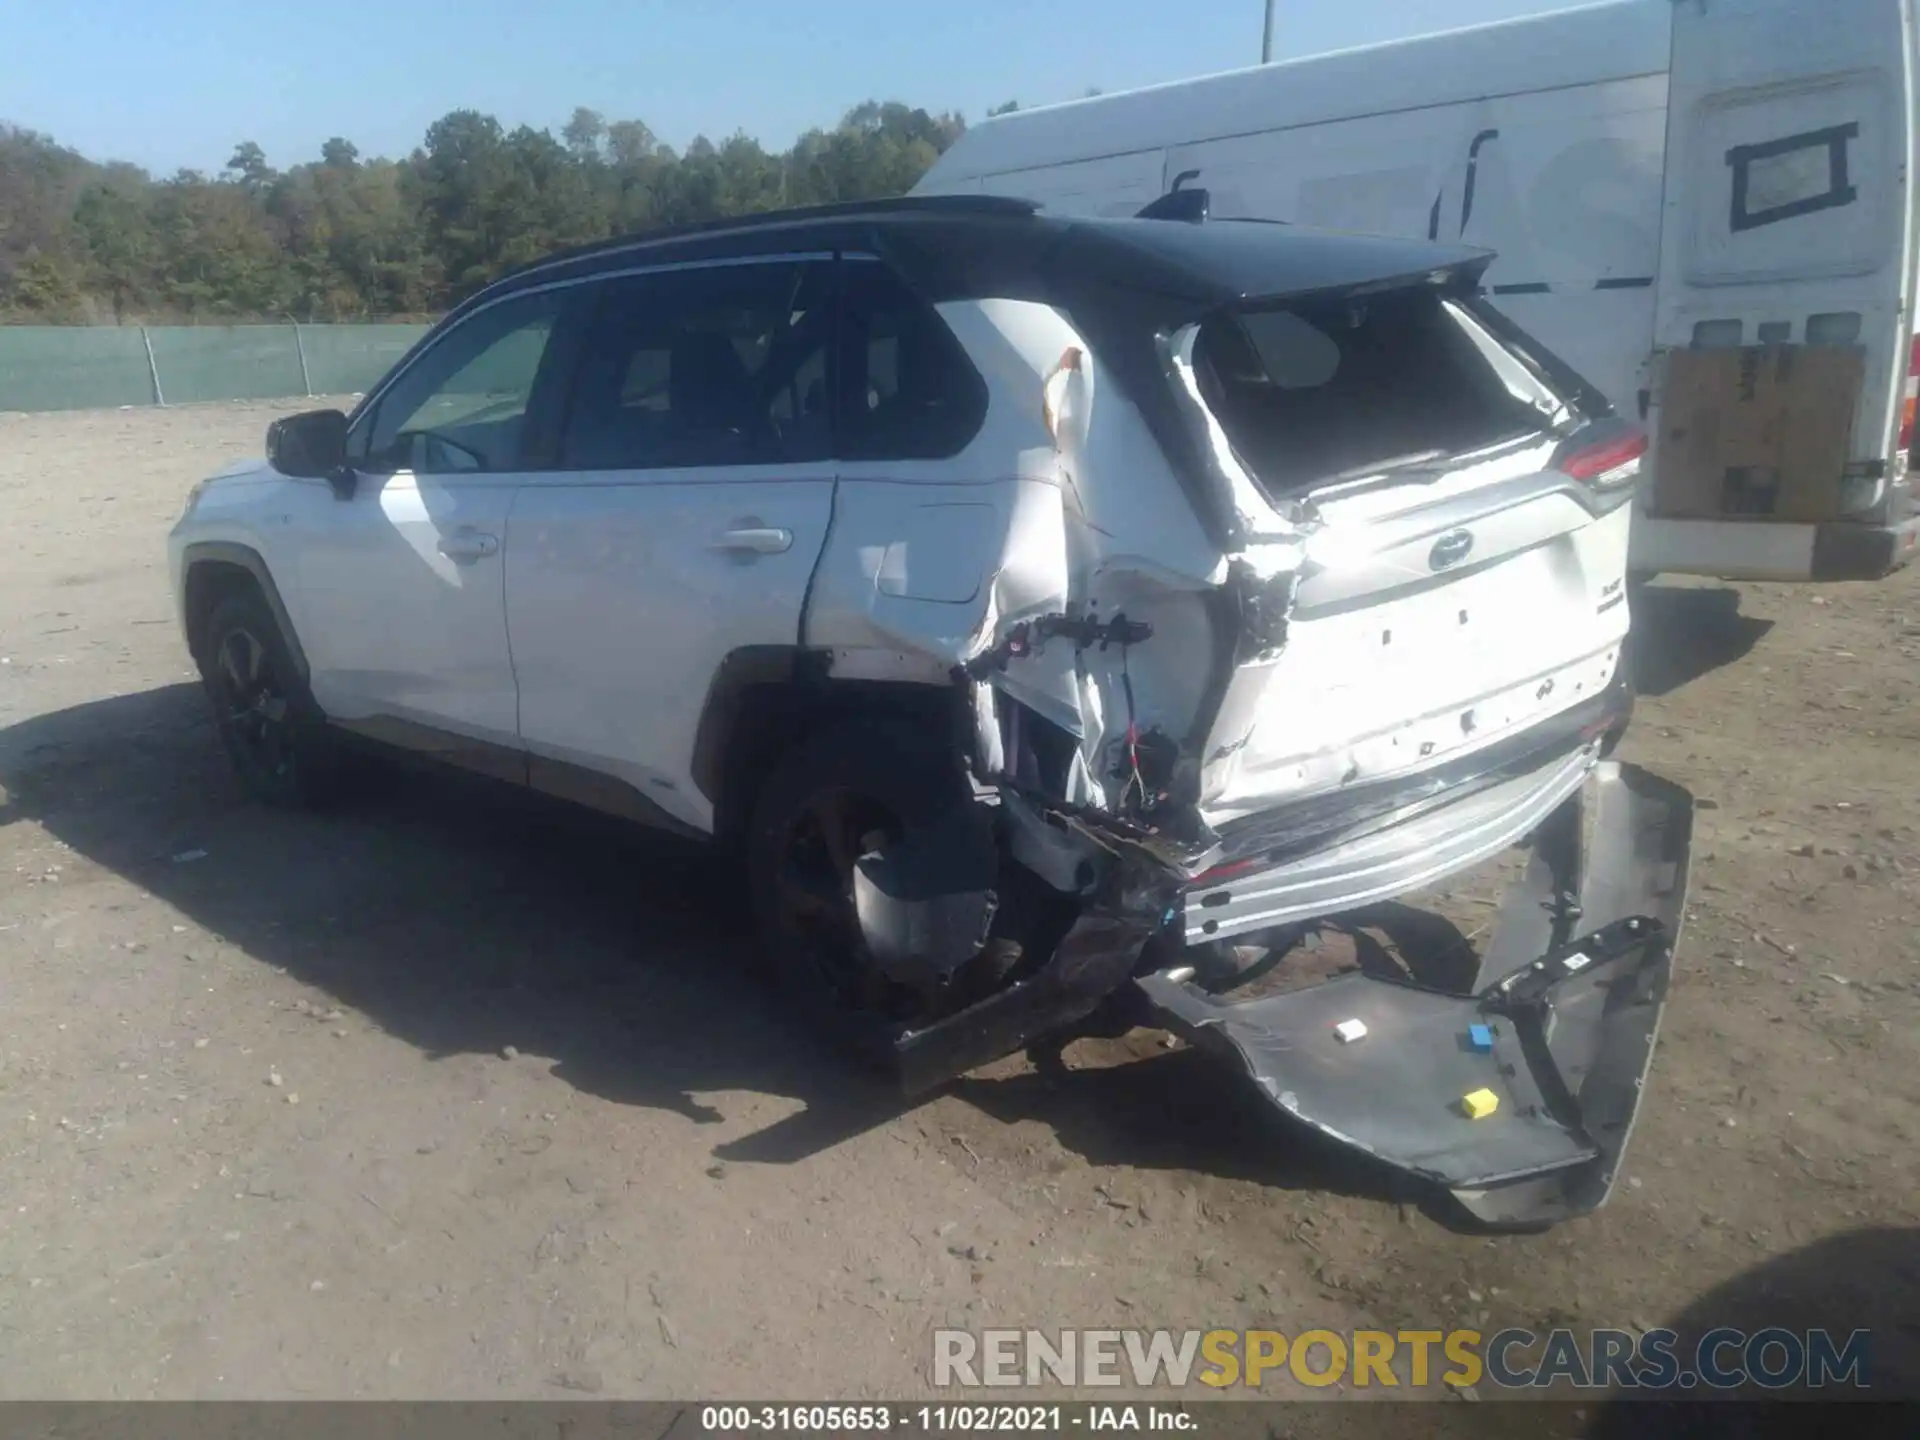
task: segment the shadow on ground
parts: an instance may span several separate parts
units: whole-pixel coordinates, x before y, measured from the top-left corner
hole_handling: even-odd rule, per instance
[[[0,730],[0,825],[32,819],[83,857],[119,874],[245,954],[322,990],[432,1058],[503,1049],[556,1058],[555,1075],[589,1094],[715,1122],[700,1093],[741,1090],[801,1099],[805,1110],[713,1152],[723,1159],[790,1164],[911,1109],[887,1083],[836,1060],[757,972],[738,879],[725,863],[637,829],[484,781],[380,766],[362,796],[318,816],[271,811],[244,800],[230,775],[196,687],[184,684],[61,710]],[[1241,1079],[1197,1056],[1159,1052],[1130,1065],[961,1083],[957,1092],[994,1119],[1048,1122],[1065,1145],[1099,1164],[1192,1168],[1280,1185],[1403,1198],[1393,1178],[1279,1124]]]
[[[1349,1151],[1285,1121],[1247,1080],[1217,1059],[1193,1049],[1146,1054],[1115,1044],[1095,1064],[1054,1071],[1039,1069],[1004,1078],[966,1077],[955,1083],[954,1094],[1002,1124],[1037,1118],[1050,1126],[1061,1144],[1093,1166],[1195,1172],[1282,1188],[1352,1194],[1417,1207],[1439,1223],[1459,1227],[1466,1219],[1444,1194],[1381,1166],[1369,1165]]]
[[[1867,1390],[1843,1381],[1815,1389],[1796,1384],[1773,1397],[1794,1400],[1873,1400],[1911,1403],[1920,1399],[1920,1229],[1870,1228],[1832,1236],[1761,1264],[1712,1289],[1662,1323],[1678,1335],[1675,1355],[1688,1364],[1702,1335],[1725,1326],[1750,1336],[1772,1327],[1802,1336],[1823,1330],[1841,1351],[1855,1331],[1866,1331],[1860,1373]],[[1817,1412],[1805,1404],[1761,1407],[1748,1403],[1697,1403],[1673,1407],[1648,1405],[1629,1398],[1601,1409],[1589,1434],[1597,1440],[1662,1440],[1669,1435],[1719,1440],[1825,1433],[1829,1427],[1815,1423],[1823,1412],[1849,1435],[1913,1435],[1913,1410],[1891,1411],[1860,1406]],[[1741,1345],[1722,1347],[1718,1359],[1727,1366],[1741,1363]],[[1749,1388],[1736,1392],[1738,1402],[1750,1402],[1770,1392]],[[1776,1346],[1766,1364],[1782,1367],[1786,1353]]]
[[[1741,614],[1739,592],[1732,588],[1704,588],[1649,585],[1634,594],[1629,664],[1637,692],[1651,696],[1664,696],[1705,675],[1738,662],[1772,629],[1774,622]]]

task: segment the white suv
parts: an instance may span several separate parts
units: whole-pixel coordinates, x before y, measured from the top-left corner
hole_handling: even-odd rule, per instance
[[[1132,220],[1064,220],[991,196],[927,198],[769,215],[560,255],[501,280],[452,311],[357,407],[277,421],[267,454],[199,485],[170,542],[181,617],[242,782],[264,801],[317,799],[346,739],[375,739],[739,849],[772,963],[915,1087],[934,1084],[1083,1018],[1118,991],[1238,1060],[1283,1110],[1449,1190],[1486,1224],[1537,1225],[1598,1205],[1608,1191],[1651,1051],[1684,898],[1690,807],[1683,791],[1602,758],[1631,709],[1622,669],[1628,507],[1644,442],[1592,390],[1476,297],[1486,253],[1206,217],[1204,191],[1185,191]],[[1501,928],[1454,980],[1369,969],[1249,1000],[1236,961],[1257,941],[1281,959],[1306,923],[1416,891],[1524,841],[1534,854]]]

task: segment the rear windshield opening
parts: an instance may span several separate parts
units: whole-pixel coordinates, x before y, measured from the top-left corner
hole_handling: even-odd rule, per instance
[[[1549,429],[1552,415],[1515,394],[1440,295],[1426,289],[1250,310],[1208,320],[1195,345],[1199,387],[1240,457],[1264,486],[1277,493],[1299,490],[1340,477],[1471,452]]]

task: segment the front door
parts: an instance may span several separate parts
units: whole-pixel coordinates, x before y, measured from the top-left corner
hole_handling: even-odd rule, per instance
[[[832,518],[835,484],[827,359],[832,335],[833,264],[828,258],[770,257],[741,263],[670,268],[595,284],[587,306],[595,315],[570,396],[556,469],[526,478],[508,522],[507,615],[521,697],[520,732],[535,772],[610,777],[675,819],[701,831],[712,827],[712,803],[692,779],[695,736],[712,681],[727,656],[746,647],[797,645],[808,583]]]
[[[522,443],[564,291],[511,297],[477,311],[434,342],[358,418],[350,443],[357,479],[352,497],[338,500],[316,486],[298,567],[299,609],[315,698],[332,719],[470,761],[487,749],[435,744],[435,731],[517,749],[518,704],[506,630],[503,550],[514,493],[525,480]]]

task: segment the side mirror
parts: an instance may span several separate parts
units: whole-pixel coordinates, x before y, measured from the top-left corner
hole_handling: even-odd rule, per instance
[[[300,413],[273,421],[267,431],[266,450],[269,463],[282,474],[297,478],[326,478],[342,498],[352,493],[353,476],[346,459],[347,418],[340,410],[327,409]]]

